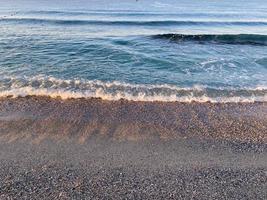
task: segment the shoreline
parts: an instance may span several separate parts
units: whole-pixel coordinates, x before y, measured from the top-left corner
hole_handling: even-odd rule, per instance
[[[166,104],[170,103],[191,104],[241,104],[255,104],[253,103],[267,104],[267,101],[254,100],[252,101],[247,100],[235,101],[219,101],[205,100],[201,101],[195,100],[186,101],[172,100],[167,101],[163,100],[134,100],[125,98],[111,99],[107,99],[100,97],[66,97],[58,95],[51,95],[53,96],[40,94],[40,95],[31,94],[29,95],[18,95],[20,96],[8,95],[0,96],[0,101],[2,101],[6,99],[31,99],[33,98],[57,100],[66,101],[74,100],[93,101],[95,100],[105,102],[118,102],[139,103],[159,103]]]
[[[35,96],[26,96],[28,97],[10,98],[0,98],[0,128],[2,137],[21,138],[21,135],[40,139],[52,136],[65,137],[75,137],[81,142],[85,142],[93,136],[112,138],[120,140],[131,140],[135,141],[155,138],[160,139],[169,139],[193,137],[220,139],[235,141],[261,143],[267,143],[267,102],[243,103],[213,103],[209,102],[203,103],[194,102],[190,103],[178,102],[140,102],[123,100],[117,101],[109,101],[96,98],[88,99],[70,99],[64,100],[59,98],[55,98]]]

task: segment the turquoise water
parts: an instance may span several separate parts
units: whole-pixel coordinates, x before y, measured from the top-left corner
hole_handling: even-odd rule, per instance
[[[255,1],[251,2],[243,0],[237,2],[209,0],[201,1],[130,1],[75,1],[7,1],[0,0],[0,37],[0,96],[17,95],[43,95],[60,96],[64,98],[75,97],[100,97],[104,99],[115,100],[125,98],[130,100],[159,101],[241,101],[267,101],[267,2],[261,1]]]

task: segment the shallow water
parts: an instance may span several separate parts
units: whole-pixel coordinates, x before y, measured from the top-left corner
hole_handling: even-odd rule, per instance
[[[11,2],[1,0],[0,17],[0,96],[19,95],[41,95],[60,96],[64,98],[75,97],[99,97],[110,100],[117,100],[123,97],[130,100],[153,101],[214,101],[218,102],[267,101],[267,3],[258,0],[250,2],[244,0],[239,2],[206,0],[200,3],[196,1],[125,1],[121,3],[114,1],[80,1],[64,3],[60,1],[52,1],[48,3],[44,1],[27,1]]]

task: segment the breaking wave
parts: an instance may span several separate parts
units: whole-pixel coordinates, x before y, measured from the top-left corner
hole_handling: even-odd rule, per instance
[[[63,99],[76,98],[100,98],[104,100],[110,100],[114,101],[122,99],[133,101],[151,101],[174,102],[176,101],[181,102],[193,102],[191,101],[201,102],[267,102],[267,87],[243,88],[211,88],[197,85],[192,87],[185,88],[167,84],[157,85],[136,84],[132,84],[115,81],[111,82],[105,82],[97,80],[64,80],[51,77],[38,76],[33,78],[25,77],[5,77],[0,79],[0,97],[14,97],[34,95],[39,96],[49,96],[53,98],[59,97]]]
[[[161,35],[156,35],[152,36],[153,38],[158,39],[165,39],[176,42],[182,42],[189,41],[202,43],[205,42],[213,43],[230,44],[252,45],[267,45],[267,35],[246,34],[234,34],[210,35],[206,34],[202,35],[193,35],[173,34],[159,34]]]

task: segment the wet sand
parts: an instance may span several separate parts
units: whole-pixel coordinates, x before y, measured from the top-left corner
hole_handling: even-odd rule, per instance
[[[170,103],[152,102],[105,101],[98,99],[74,99],[64,100],[45,97],[27,97],[23,98],[1,98],[0,106],[0,199],[56,199],[170,199],[267,199],[267,103],[228,103],[224,104],[206,103],[182,103],[174,102]]]
[[[131,102],[123,100],[121,101],[105,101],[98,99],[72,99],[66,100],[56,99],[52,99],[48,97],[29,97],[23,98],[6,98],[0,99],[0,126],[1,136],[7,138],[14,139],[27,136],[37,140],[41,140],[47,137],[59,137],[63,139],[75,137],[82,143],[94,136],[106,138],[111,138],[124,140],[168,139],[194,137],[224,139],[232,141],[267,143],[267,103],[184,103],[174,102],[170,103],[154,102]]]

